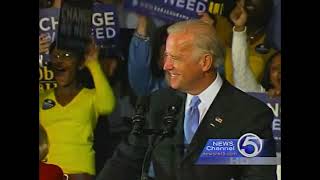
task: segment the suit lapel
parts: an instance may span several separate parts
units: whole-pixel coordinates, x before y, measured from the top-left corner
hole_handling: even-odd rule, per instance
[[[222,86],[216,97],[212,103],[203,119],[198,128],[182,160],[183,161],[189,158],[190,157],[199,157],[199,155],[202,151],[206,143],[209,138],[214,138],[218,137],[220,133],[223,129],[224,119],[224,114],[229,110],[226,98],[228,95],[227,91],[228,83],[227,84],[225,80]],[[182,132],[183,130],[183,122],[184,120],[182,118]],[[183,138],[184,137],[184,133],[182,133]]]

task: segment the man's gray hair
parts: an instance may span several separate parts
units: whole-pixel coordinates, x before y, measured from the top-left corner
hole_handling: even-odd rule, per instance
[[[169,35],[173,33],[183,33],[181,32],[189,33],[193,35],[193,43],[196,48],[196,55],[201,55],[205,53],[208,53],[212,55],[214,60],[214,67],[217,68],[222,65],[224,64],[225,56],[225,49],[223,45],[219,39],[218,38],[215,30],[212,25],[210,25],[198,19],[193,19],[191,20],[181,21],[169,26],[167,30]]]

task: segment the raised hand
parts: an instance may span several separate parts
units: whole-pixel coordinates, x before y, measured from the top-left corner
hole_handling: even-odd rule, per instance
[[[96,44],[94,39],[92,37],[90,41],[90,42],[86,50],[85,59],[84,65],[86,66],[92,61],[97,61],[98,63],[98,56],[99,48]]]
[[[238,0],[236,5],[235,7],[230,14],[230,18],[234,24],[236,32],[237,31],[243,31],[245,27],[247,20],[247,15],[248,17],[246,10],[244,8],[244,4],[245,0]]]
[[[39,37],[39,53],[45,53],[49,51],[50,43],[51,43],[50,36],[46,34],[40,34]]]
[[[137,14],[138,20],[137,29],[137,33],[143,36],[147,36],[147,17],[143,15]]]

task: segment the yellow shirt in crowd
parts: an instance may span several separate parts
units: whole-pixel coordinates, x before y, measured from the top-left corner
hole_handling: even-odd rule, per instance
[[[58,103],[54,93],[54,89],[40,92],[40,101],[39,105],[40,115],[40,122],[47,132],[49,141],[49,152],[47,157],[48,163],[57,165],[61,167],[65,173],[71,174],[86,173],[93,175],[95,174],[95,153],[93,149],[93,134],[99,114],[107,114],[113,111],[115,103],[113,92],[102,71],[98,63],[98,62],[93,61],[87,66],[91,72],[96,88],[92,89],[83,88],[67,105],[63,106]]]

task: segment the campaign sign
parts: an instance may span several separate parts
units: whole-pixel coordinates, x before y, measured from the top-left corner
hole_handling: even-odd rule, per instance
[[[276,142],[277,150],[277,152],[281,153],[281,98],[277,97],[274,98],[269,96],[265,93],[254,93],[250,92],[248,94],[253,96],[267,104],[269,108],[273,111],[274,117],[274,119],[272,123],[273,136]]]
[[[273,165],[280,164],[280,158],[276,157],[275,149],[273,140],[266,140],[259,138],[256,134],[250,133],[246,133],[238,139],[209,139],[206,144],[197,161],[196,162],[197,165]]]
[[[95,38],[97,44],[101,46],[102,46],[109,45],[107,46],[115,45],[117,41],[119,33],[119,23],[116,8],[114,5],[103,4],[99,4],[95,3],[93,7],[92,22],[92,28],[93,32],[92,33]]]
[[[45,33],[49,35],[52,43],[56,38],[56,32],[58,28],[59,13],[59,9],[57,8],[47,8],[45,9],[40,9],[39,16],[39,28],[40,34],[43,33]]]
[[[115,5],[106,4],[102,4],[96,3],[93,5],[92,24],[92,33],[95,38],[97,45],[105,45],[106,43],[111,46],[115,46],[119,35],[119,23],[118,16]],[[39,18],[39,25],[40,33],[44,33],[48,35],[52,43],[55,39],[56,41],[59,19],[59,14],[60,8],[48,8],[46,9],[40,9]],[[48,60],[48,53],[42,54],[39,58],[42,62]]]
[[[53,70],[51,70],[49,66],[44,65],[43,67],[39,67],[39,90],[42,91],[57,87],[57,84],[55,80],[54,79],[54,74]]]
[[[197,18],[197,13],[206,11],[208,6],[208,0],[125,0],[124,3],[124,8],[131,11],[134,11],[140,14],[148,16],[153,16],[162,19],[166,21],[171,22],[186,20],[193,18]]]
[[[93,8],[92,21],[93,35],[98,45],[105,45],[106,42],[110,46],[115,46],[118,36],[119,32],[118,19],[116,8],[112,5],[98,4],[94,4]],[[45,9],[40,9],[39,16],[39,32],[47,34],[46,38],[49,38],[51,42],[57,39],[58,26],[59,22],[60,8],[47,8]],[[52,70],[48,66],[49,56],[49,52],[45,53],[39,54],[39,70],[40,74],[39,81],[39,90],[47,90],[58,86],[54,79],[54,74]]]
[[[46,38],[48,38],[52,43],[55,39],[56,41],[58,25],[59,17],[59,13],[60,9],[56,8],[47,8],[45,9],[40,9],[39,14],[39,33],[42,34],[46,34]],[[47,53],[43,53],[39,54],[39,64],[46,64],[49,60],[49,56],[48,51]]]

